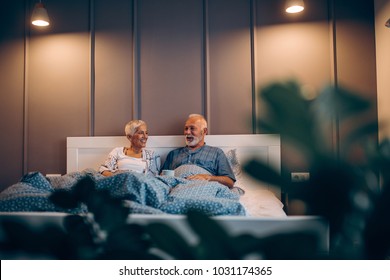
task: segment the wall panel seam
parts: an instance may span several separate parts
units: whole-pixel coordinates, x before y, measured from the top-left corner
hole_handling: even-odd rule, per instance
[[[24,26],[25,24],[24,33],[24,54],[23,85],[23,130],[22,134],[23,139],[22,156],[23,157],[22,164],[22,170],[23,174],[27,173],[28,169],[28,63],[29,55],[28,48],[29,50],[30,33],[29,16],[29,12],[30,8],[29,1],[25,0],[25,21]]]
[[[138,11],[138,5],[137,0],[133,0],[132,3],[133,16],[132,21],[132,61],[132,72],[133,70],[132,77],[132,115],[133,119],[137,119],[141,118],[140,114],[141,112],[140,99],[141,99],[139,87],[139,58],[140,54],[138,52],[139,37],[138,34],[138,19],[137,15]]]
[[[89,111],[88,132],[90,136],[95,136],[95,19],[94,15],[95,11],[94,0],[89,0],[89,26],[90,54],[89,85]]]
[[[332,71],[331,76],[333,81],[333,85],[337,88],[338,87],[337,54],[337,32],[336,23],[335,0],[329,0],[328,3],[328,10],[329,8],[328,14],[330,18],[328,19],[330,26],[330,28],[331,54],[330,52],[332,65],[331,70]],[[340,154],[339,139],[340,141],[338,112],[336,110],[336,114],[334,118],[332,131],[333,135],[332,137],[333,147],[336,157],[338,158]]]
[[[256,24],[256,15],[255,17],[256,5],[255,0],[250,0],[250,41],[251,51],[250,55],[251,59],[251,80],[252,102],[252,133],[256,135],[257,123],[257,113],[256,106],[257,102],[256,93],[256,44],[255,46],[256,39],[255,34],[256,28],[255,30]]]
[[[209,83],[210,79],[209,74],[210,76],[209,43],[209,23],[208,16],[209,18],[208,4],[208,0],[203,0],[203,85],[204,107],[203,109],[205,117],[208,121],[208,132],[211,133],[212,129],[212,124],[210,104],[210,85]]]

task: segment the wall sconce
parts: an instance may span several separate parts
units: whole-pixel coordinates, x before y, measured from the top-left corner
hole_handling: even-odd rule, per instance
[[[296,13],[300,12],[304,10],[304,4],[303,0],[286,0],[285,9],[287,13]]]
[[[40,3],[36,3],[34,9],[32,13],[31,20],[32,24],[38,26],[46,26],[50,25],[50,22],[48,14],[46,9],[41,1],[38,2]]]
[[[390,17],[385,24],[386,27],[390,28]]]

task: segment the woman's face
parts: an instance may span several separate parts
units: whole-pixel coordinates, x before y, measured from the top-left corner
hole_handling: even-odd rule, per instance
[[[142,125],[138,127],[133,136],[129,139],[131,143],[131,146],[135,148],[145,148],[146,146],[147,141],[148,137],[148,132],[147,127],[146,125]]]

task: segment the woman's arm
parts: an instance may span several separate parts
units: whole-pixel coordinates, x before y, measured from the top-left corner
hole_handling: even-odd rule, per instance
[[[100,166],[99,171],[102,175],[106,176],[110,176],[114,175],[114,171],[118,169],[117,163],[119,155],[117,154],[124,148],[114,148],[109,154],[107,158],[104,163]]]

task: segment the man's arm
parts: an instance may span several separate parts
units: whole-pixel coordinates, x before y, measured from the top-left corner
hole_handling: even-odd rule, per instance
[[[187,179],[194,180],[200,180],[215,181],[224,185],[230,188],[232,188],[234,184],[234,182],[230,177],[226,176],[217,176],[206,174],[195,174],[197,175],[192,175],[187,177]]]

